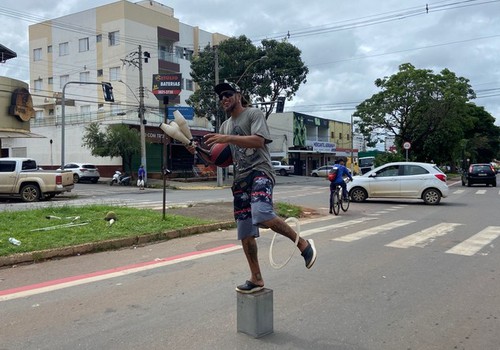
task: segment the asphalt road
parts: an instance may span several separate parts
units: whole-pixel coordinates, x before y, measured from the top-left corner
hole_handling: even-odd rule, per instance
[[[380,200],[351,205],[349,211],[336,217],[326,213],[327,193],[322,191],[322,183],[297,184],[282,184],[276,187],[276,197],[294,202],[316,204],[316,209],[325,214],[317,219],[301,222],[301,235],[315,240],[319,256],[314,268],[307,270],[298,252],[282,270],[273,270],[268,261],[272,233],[263,230],[258,241],[262,268],[266,286],[274,291],[274,333],[258,339],[236,331],[236,293],[233,288],[248,278],[248,269],[233,230],[208,233],[147,246],[95,254],[0,270],[0,349],[324,349],[381,349],[500,349],[500,252],[498,248],[500,225],[497,217],[500,195],[498,188],[451,186],[450,196],[438,206],[426,206],[420,201],[405,200],[397,201]],[[288,242],[279,239],[273,258],[280,261],[286,258],[291,248]],[[209,191],[215,197],[230,199],[229,192]],[[204,190],[184,191],[182,199]]]

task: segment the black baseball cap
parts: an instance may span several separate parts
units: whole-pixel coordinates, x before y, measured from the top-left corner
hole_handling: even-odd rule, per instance
[[[241,93],[241,89],[234,83],[230,82],[228,82],[227,81],[216,85],[214,89],[216,94],[219,95],[223,92],[226,91],[232,91],[237,93]]]

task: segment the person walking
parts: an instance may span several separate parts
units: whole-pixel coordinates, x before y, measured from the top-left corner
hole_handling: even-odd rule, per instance
[[[138,170],[138,177],[137,186],[141,189],[139,190],[144,190],[144,185],[145,185],[144,181],[146,173],[143,165],[140,165],[139,169]]]
[[[205,146],[210,147],[217,143],[226,143],[230,145],[234,166],[234,177],[232,188],[234,211],[234,217],[237,224],[237,234],[242,243],[243,248],[250,270],[250,278],[242,284],[236,287],[236,291],[243,293],[254,293],[264,288],[264,280],[260,269],[256,239],[259,235],[259,227],[268,228],[286,237],[295,242],[298,235],[283,219],[276,215],[273,206],[273,189],[275,182],[274,171],[272,166],[268,143],[272,142],[265,116],[260,109],[248,107],[246,101],[242,99],[240,87],[233,83],[225,82],[215,86],[215,92],[218,96],[222,107],[229,117],[221,126],[219,133],[210,133],[204,136]],[[317,253],[313,240],[299,237],[297,245],[305,262],[306,268],[310,269],[316,261]],[[188,146],[192,153],[195,147]]]
[[[352,175],[345,165],[344,161],[341,157],[340,159],[336,161],[334,167],[330,171],[328,175],[328,179],[330,180],[330,203],[332,203],[332,197],[334,192],[337,185],[340,185],[342,189],[342,194],[343,200],[348,200],[347,185],[344,179],[346,177],[353,181]],[[329,212],[331,215],[332,211],[331,205]]]

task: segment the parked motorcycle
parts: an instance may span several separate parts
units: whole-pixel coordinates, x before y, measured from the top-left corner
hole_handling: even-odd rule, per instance
[[[129,186],[131,181],[131,176],[128,175],[124,173],[123,175],[120,171],[116,170],[109,184],[111,186],[115,184],[126,186]]]

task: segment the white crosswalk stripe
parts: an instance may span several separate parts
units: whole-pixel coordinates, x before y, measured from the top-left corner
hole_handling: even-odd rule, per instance
[[[337,238],[333,239],[334,241],[350,242],[371,236],[376,235],[380,233],[384,233],[392,229],[407,225],[416,222],[412,220],[399,220],[394,222],[378,226],[363,230]]]
[[[459,226],[462,224],[452,223],[442,223],[433,226],[413,234],[390,243],[385,246],[399,248],[420,247],[424,247],[429,244],[433,242],[436,238],[447,234],[455,229],[455,227]]]
[[[415,247],[424,248],[432,244],[437,238],[442,237],[454,232],[458,228],[464,226],[464,224],[458,223],[440,223],[391,242],[384,246],[394,248],[406,248]],[[488,246],[493,247],[492,241],[500,237],[500,226],[489,226],[476,234],[446,251],[446,253],[458,255],[471,256],[477,254],[484,255],[488,255],[488,252],[479,252]],[[417,222],[412,220],[401,220],[376,226],[331,239],[331,241],[345,242],[349,243],[376,235],[385,233],[396,228],[411,224]],[[370,220],[377,220],[377,218],[367,217],[356,219],[305,231],[300,236],[309,235],[334,229],[351,226]]]
[[[452,248],[445,252],[451,254],[457,254],[462,255],[471,256],[475,254],[488,245],[494,240],[500,236],[500,226],[489,226],[468,239],[464,241]]]
[[[478,190],[477,189],[476,194],[481,195],[488,193],[487,192],[487,190],[482,189],[484,190]]]

